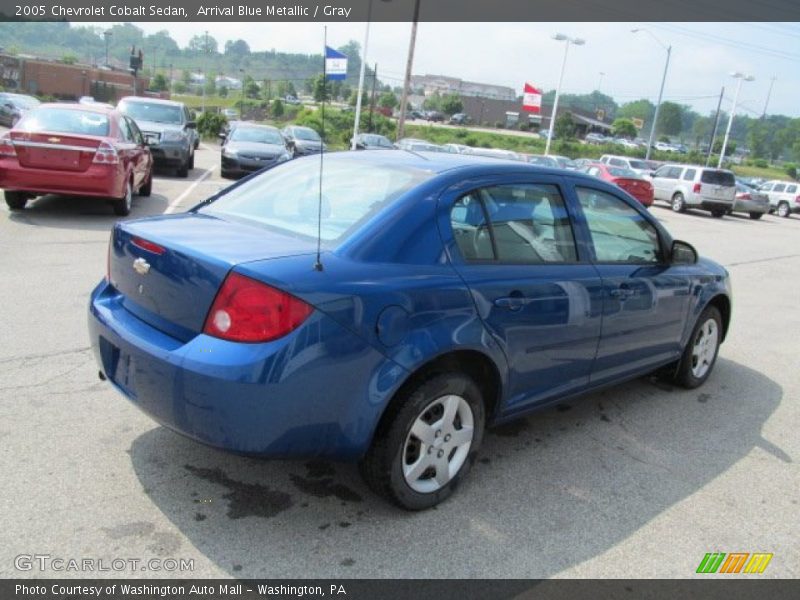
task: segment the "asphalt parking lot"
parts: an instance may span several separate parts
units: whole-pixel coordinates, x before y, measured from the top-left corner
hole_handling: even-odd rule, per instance
[[[684,239],[731,270],[734,292],[732,328],[710,380],[699,390],[686,391],[643,379],[542,412],[488,433],[475,469],[456,495],[435,510],[409,514],[386,505],[365,489],[354,466],[315,461],[267,461],[229,455],[191,442],[158,426],[98,378],[86,333],[86,308],[90,291],[104,274],[109,230],[116,219],[110,207],[99,201],[44,197],[15,215],[0,207],[0,300],[3,310],[0,356],[0,470],[3,474],[0,577],[80,575],[15,569],[14,558],[23,553],[65,558],[193,558],[194,572],[125,571],[87,574],[91,576],[300,577],[691,577],[706,552],[770,552],[775,555],[762,577],[800,577],[800,415],[797,371],[800,335],[800,218],[712,218],[704,213],[675,214],[660,206],[652,209],[677,238]],[[156,177],[151,198],[134,198],[132,218],[186,209],[228,183],[219,178],[217,147],[200,149],[189,181],[165,174]]]

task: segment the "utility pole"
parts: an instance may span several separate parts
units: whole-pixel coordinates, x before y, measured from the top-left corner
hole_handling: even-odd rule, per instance
[[[773,76],[770,81],[770,84],[762,115],[762,119],[766,119],[767,110],[773,86],[777,76]]]
[[[410,88],[417,28],[419,18],[420,0],[415,0],[415,5],[407,61],[405,76],[401,100],[400,113],[398,121],[397,140],[401,139],[404,135],[404,128],[405,124],[408,99],[408,93]]]
[[[368,128],[368,132],[372,133],[373,121],[373,115],[375,108],[375,99],[377,75],[378,64],[375,63],[372,86],[370,108]]]
[[[202,112],[205,113],[206,103],[206,96],[207,80],[206,82],[207,73],[208,51],[209,50],[208,43],[208,32],[206,29],[205,34],[205,41],[203,50],[206,55],[206,59],[205,64],[203,70],[203,79],[202,102]]]
[[[705,165],[707,167],[709,166],[718,129],[721,107],[721,105],[725,90],[724,85],[721,90],[715,117],[714,126],[713,128]]]
[[[169,65],[169,89],[170,97],[172,96],[173,92],[173,65],[171,62]]]
[[[105,30],[103,34],[105,41],[105,66],[108,67],[109,65],[109,38],[114,34],[109,30]]]

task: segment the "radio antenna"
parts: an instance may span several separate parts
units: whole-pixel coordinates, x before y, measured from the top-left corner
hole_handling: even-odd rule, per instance
[[[323,266],[321,262],[321,233],[322,203],[323,167],[325,124],[325,101],[327,94],[327,26],[324,26],[323,63],[322,98],[321,99],[321,125],[320,158],[319,185],[318,212],[318,231],[316,261],[314,265],[314,270],[319,271],[323,271]]]

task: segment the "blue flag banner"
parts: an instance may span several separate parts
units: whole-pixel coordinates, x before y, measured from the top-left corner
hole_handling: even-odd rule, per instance
[[[327,46],[325,48],[326,73],[327,79],[334,80],[343,80],[346,78],[347,68],[347,56]]]

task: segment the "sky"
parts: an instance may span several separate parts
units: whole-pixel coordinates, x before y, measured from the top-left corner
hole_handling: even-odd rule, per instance
[[[585,39],[585,46],[570,46],[561,93],[588,93],[599,88],[620,103],[645,97],[656,101],[667,54],[665,46],[673,46],[663,99],[690,105],[703,115],[715,110],[722,86],[726,88],[723,111],[731,107],[737,80],[729,75],[735,70],[755,77],[755,81],[742,83],[737,113],[761,116],[773,76],[775,80],[767,112],[800,118],[800,23],[425,23],[419,23],[414,60],[414,75],[435,74],[512,87],[521,92],[525,80],[546,90],[556,88],[566,45],[551,38],[555,32]],[[184,47],[192,36],[207,28],[223,48],[225,40],[245,39],[253,51],[271,50],[309,54],[321,51],[324,23],[135,23],[148,34],[165,28]],[[372,23],[366,61],[371,65],[377,62],[379,80],[400,86],[405,69],[411,27],[410,23]],[[365,23],[329,23],[328,44],[336,48],[354,39],[363,45]],[[631,33],[632,28],[644,28],[647,32]]]

